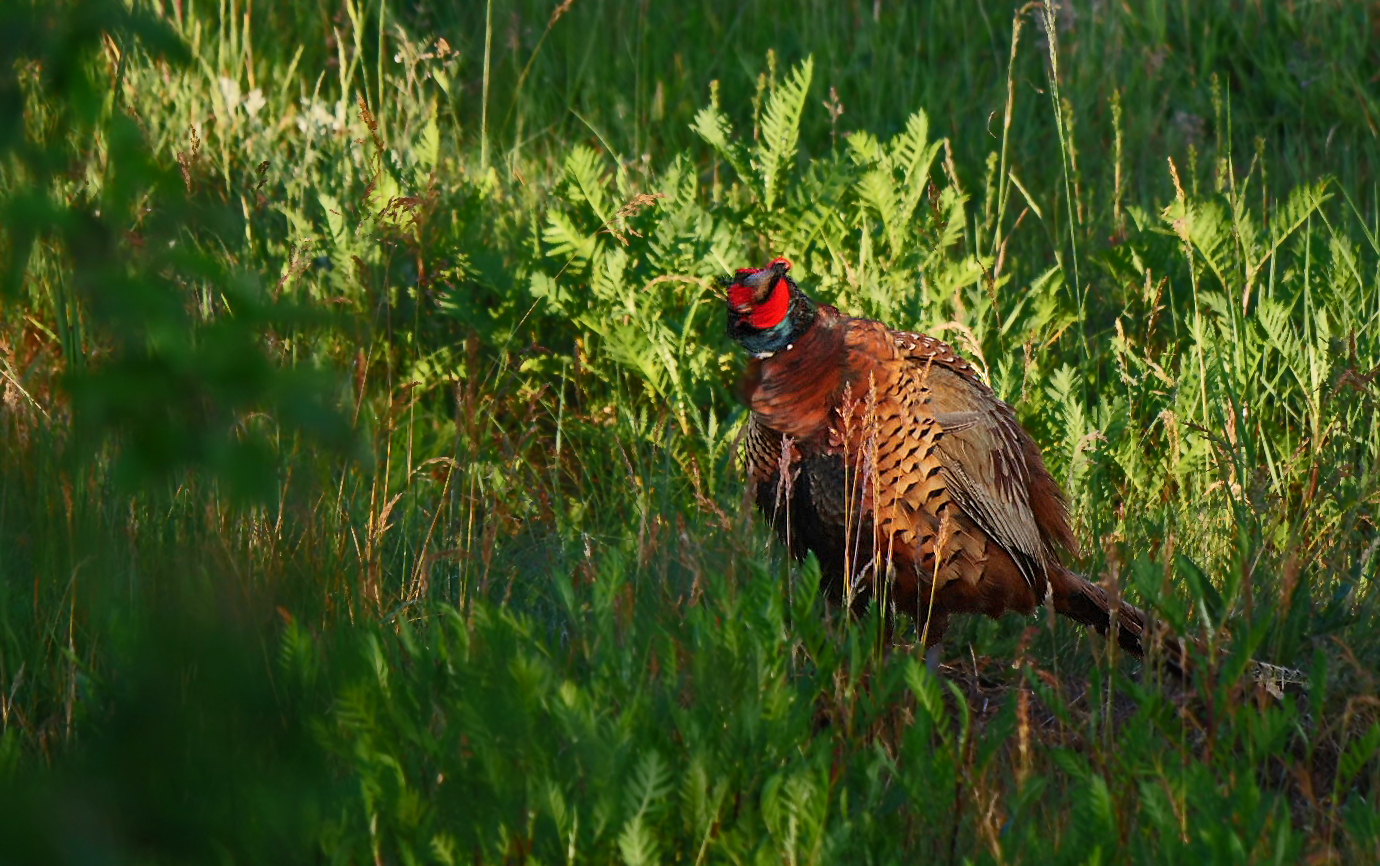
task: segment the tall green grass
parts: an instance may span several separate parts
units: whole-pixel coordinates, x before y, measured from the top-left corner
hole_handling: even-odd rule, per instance
[[[7,280],[0,300],[0,848],[17,860],[430,862],[890,862],[924,856],[950,861],[1284,862],[1375,859],[1377,852],[1376,413],[1380,295],[1374,13],[1359,4],[1077,4],[1068,8],[869,3],[236,4],[26,3],[4,13],[0,187]],[[938,679],[905,648],[823,609],[813,564],[785,563],[749,506],[735,460],[737,352],[724,335],[714,274],[787,254],[808,291],[849,311],[943,336],[975,362],[1033,433],[1069,496],[1087,571],[1222,651],[1190,685],[1166,683],[1069,626],[1038,619],[955,622]],[[1276,699],[1242,681],[1249,657],[1304,669],[1311,687]]]

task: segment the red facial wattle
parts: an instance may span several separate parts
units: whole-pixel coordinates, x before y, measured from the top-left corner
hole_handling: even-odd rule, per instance
[[[753,291],[751,287],[744,284],[742,280],[745,275],[742,270],[737,274],[738,278],[728,290],[728,303],[734,309],[740,311],[748,309],[753,305]],[[749,271],[747,274],[753,273]]]
[[[790,293],[787,281],[783,279],[777,279],[766,301],[761,304],[754,306],[748,317],[748,322],[751,327],[760,330],[764,330],[772,328],[779,324],[786,316],[789,307]]]
[[[727,301],[732,308],[744,313],[747,324],[757,330],[765,330],[775,327],[784,319],[789,308],[790,293],[787,281],[781,278],[776,279],[766,300],[760,303],[754,301],[754,291],[752,287],[744,284],[741,279],[743,273],[739,272],[740,279],[729,288]],[[748,271],[750,276],[757,271]]]

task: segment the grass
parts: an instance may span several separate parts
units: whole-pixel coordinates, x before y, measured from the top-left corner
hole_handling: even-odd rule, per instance
[[[1380,855],[1376,411],[1380,342],[1376,9],[1356,2],[1073,4],[1067,9],[936,3],[692,3],[134,4],[74,0],[50,11],[26,3],[1,13],[0,242],[0,815],[0,849],[17,862],[899,862],[1366,862]],[[1182,687],[1046,616],[954,622],[943,673],[823,608],[813,565],[784,562],[749,505],[735,458],[739,353],[725,335],[713,275],[781,254],[817,298],[951,340],[1016,408],[1067,493],[1084,556],[1079,566],[1223,653]],[[1272,699],[1240,681],[1249,657],[1305,670],[1309,689]]]

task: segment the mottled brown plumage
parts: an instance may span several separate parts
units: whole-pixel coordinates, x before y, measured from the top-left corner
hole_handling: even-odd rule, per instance
[[[1039,449],[1012,412],[949,345],[922,334],[891,330],[878,322],[841,315],[834,307],[812,303],[786,275],[790,263],[778,259],[766,268],[738,270],[729,289],[729,331],[753,353],[742,383],[742,397],[752,411],[745,435],[746,468],[759,506],[797,558],[814,551],[820,562],[826,595],[857,610],[874,598],[915,618],[929,646],[941,639],[951,613],[1031,613],[1042,603],[1105,634],[1114,627],[1121,647],[1141,655],[1145,614],[1125,602],[1114,604],[1105,591],[1064,567],[1059,554],[1077,552],[1062,493],[1045,467]],[[1181,670],[1185,660],[1179,642],[1164,641],[1169,665]]]

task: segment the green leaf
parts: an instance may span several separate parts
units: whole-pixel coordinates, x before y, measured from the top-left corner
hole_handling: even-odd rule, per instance
[[[1380,723],[1373,723],[1365,734],[1351,741],[1344,750],[1338,762],[1337,781],[1338,790],[1347,787],[1368,762],[1375,758],[1377,751],[1380,751]]]
[[[768,210],[774,209],[779,197],[784,174],[796,158],[798,150],[799,128],[813,73],[813,57],[808,58],[786,78],[769,97],[763,119],[760,140],[757,150],[758,164],[762,186],[762,202]]]
[[[564,169],[571,202],[585,201],[590,206],[602,226],[607,224],[613,219],[613,213],[609,205],[607,190],[607,182],[604,178],[602,160],[599,154],[590,147],[583,145],[576,145],[565,160]]]
[[[735,133],[728,119],[715,103],[700,110],[697,114],[691,128],[712,147],[718,156],[728,162],[741,180],[747,180],[750,176],[746,157],[741,146],[735,139]]]
[[[1184,577],[1197,604],[1200,616],[1207,627],[1213,630],[1219,625],[1226,606],[1222,596],[1210,579],[1200,567],[1183,553],[1176,553],[1175,562],[1178,573]]]

